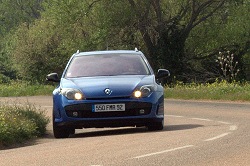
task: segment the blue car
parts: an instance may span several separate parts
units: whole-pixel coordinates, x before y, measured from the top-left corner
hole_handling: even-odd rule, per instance
[[[48,74],[46,80],[60,83],[53,92],[53,132],[55,138],[65,138],[75,133],[75,129],[89,128],[116,127],[122,127],[129,126],[140,127],[145,126],[150,130],[162,130],[164,126],[164,88],[159,84],[161,78],[166,77],[170,75],[169,71],[164,69],[159,69],[155,75],[148,61],[141,51],[135,50],[115,50],[111,51],[106,51],[78,52],[72,55],[60,79],[57,73]]]

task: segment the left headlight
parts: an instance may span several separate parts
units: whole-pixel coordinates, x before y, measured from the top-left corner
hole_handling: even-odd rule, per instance
[[[133,96],[136,98],[141,98],[150,96],[152,93],[152,92],[156,91],[157,87],[154,85],[145,85],[143,86],[142,86],[138,89],[134,91]]]
[[[72,100],[82,100],[84,97],[83,93],[79,90],[78,89],[66,88],[62,88],[60,92],[61,92],[61,94],[65,96],[67,99]]]

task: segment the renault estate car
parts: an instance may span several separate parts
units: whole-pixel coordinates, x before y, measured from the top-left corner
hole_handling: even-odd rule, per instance
[[[72,55],[61,77],[56,73],[47,74],[47,80],[60,83],[53,92],[53,132],[55,138],[65,138],[75,133],[75,129],[90,128],[117,127],[133,126],[134,127],[146,127],[150,130],[162,130],[164,126],[164,90],[162,86],[159,82],[159,79],[170,75],[169,71],[165,69],[161,69],[155,74],[149,63],[143,53],[137,50],[115,50],[111,51],[106,51],[78,52]]]

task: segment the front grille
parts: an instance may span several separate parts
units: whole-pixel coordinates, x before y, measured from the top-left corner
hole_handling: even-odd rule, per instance
[[[65,109],[67,116],[77,118],[97,118],[112,117],[116,117],[133,116],[146,115],[150,113],[151,111],[152,105],[151,103],[127,102],[129,103],[125,103],[125,111],[117,112],[92,112],[92,104],[81,104],[66,106]]]
[[[102,98],[86,98],[86,100],[109,100],[118,99],[116,100],[123,99],[129,99],[130,97],[131,96],[123,97],[111,97],[109,96],[105,98],[104,97]]]

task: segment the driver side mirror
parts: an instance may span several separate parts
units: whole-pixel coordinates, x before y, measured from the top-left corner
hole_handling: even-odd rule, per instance
[[[47,81],[56,82],[60,82],[60,78],[59,78],[57,73],[51,73],[47,75],[46,79]]]
[[[159,69],[156,75],[156,79],[164,78],[165,77],[169,77],[170,76],[170,72],[168,70],[164,69]]]

